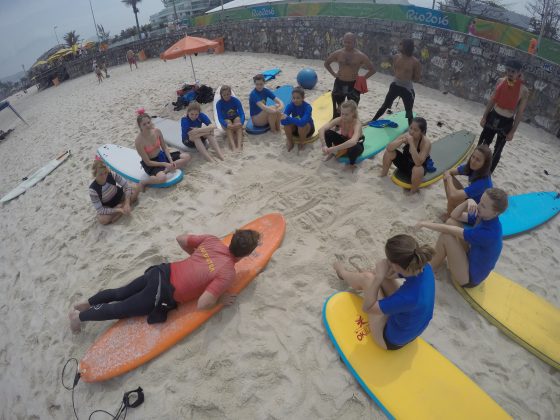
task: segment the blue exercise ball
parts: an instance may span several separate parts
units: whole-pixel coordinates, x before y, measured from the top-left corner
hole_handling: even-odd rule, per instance
[[[313,89],[318,81],[318,77],[314,69],[308,68],[300,70],[297,76],[297,81],[299,85],[305,89]]]

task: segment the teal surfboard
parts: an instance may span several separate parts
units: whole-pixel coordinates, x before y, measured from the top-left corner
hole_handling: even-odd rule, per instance
[[[515,235],[528,231],[548,221],[560,212],[560,193],[556,192],[532,192],[525,194],[510,196],[508,200],[508,208],[499,218],[502,225],[503,237]]]
[[[396,128],[386,127],[381,128],[366,126],[363,131],[365,137],[364,144],[364,151],[361,156],[358,157],[356,161],[358,163],[366,159],[372,158],[374,156],[384,149],[385,149],[388,144],[402,134],[408,129],[408,120],[404,111],[388,115],[384,115],[382,119],[393,121],[398,125]],[[348,164],[349,160],[347,156],[340,156],[337,161]]]
[[[262,72],[263,75],[265,79],[265,81],[268,81],[275,78],[281,71],[279,68],[273,68],[275,69],[266,70]]]
[[[291,96],[293,88],[291,85],[285,85],[280,87],[272,92],[282,101],[285,107],[291,100]],[[246,128],[247,133],[256,135],[265,133],[271,128],[267,125],[257,127],[253,125],[252,119],[249,116]],[[267,105],[274,105],[274,101],[270,99],[267,100]]]

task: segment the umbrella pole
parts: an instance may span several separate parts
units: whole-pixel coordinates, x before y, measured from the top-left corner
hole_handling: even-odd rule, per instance
[[[192,59],[192,55],[189,55],[190,60],[193,73],[193,75],[195,83],[196,85],[196,76],[193,63]]]

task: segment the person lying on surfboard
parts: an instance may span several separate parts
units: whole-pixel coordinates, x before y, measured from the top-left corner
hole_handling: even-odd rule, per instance
[[[220,99],[216,105],[217,115],[221,125],[225,129],[230,149],[236,152],[242,151],[243,143],[245,117],[244,111],[240,100],[232,96],[232,92],[231,87],[227,85],[223,85],[220,89]]]
[[[405,174],[409,176],[411,180],[411,186],[410,193],[417,193],[422,180],[427,170],[427,165],[430,159],[431,142],[426,138],[427,128],[427,123],[425,119],[420,117],[415,117],[412,121],[407,132],[388,144],[383,156],[383,164],[380,176],[386,177],[392,164]],[[402,152],[398,149],[404,144]]]
[[[472,199],[478,204],[485,190],[493,187],[491,176],[492,153],[490,148],[486,145],[479,145],[472,153],[467,163],[445,172],[443,178],[443,182],[447,200],[447,216],[444,220],[448,218],[452,211],[460,204],[468,199]],[[465,188],[456,178],[457,175],[463,175],[468,176],[469,186]]]
[[[212,162],[216,161],[208,152],[206,148],[206,141],[214,149],[219,159],[223,161],[224,157],[217,141],[214,135],[215,126],[207,115],[201,112],[201,107],[198,102],[193,101],[188,105],[186,114],[181,120],[182,140],[183,144],[189,148],[198,150],[198,152],[204,156],[207,161]]]
[[[472,199],[467,200],[454,209],[446,224],[423,221],[417,223],[417,228],[427,228],[441,233],[435,246],[436,254],[431,262],[435,270],[447,259],[447,264],[453,279],[463,287],[468,288],[475,287],[487,278],[498,260],[502,249],[502,227],[498,216],[508,208],[508,197],[506,192],[497,188],[489,188],[483,194],[478,204]],[[463,229],[463,223],[475,224],[473,228]]]
[[[286,145],[289,153],[294,147],[294,141],[293,137],[296,136],[303,140],[313,136],[315,129],[312,117],[312,107],[309,103],[305,102],[305,93],[304,89],[298,86],[293,89],[292,94],[292,100],[287,106],[282,116],[281,123],[284,127],[284,131],[286,135]],[[298,150],[302,150],[305,145],[303,144],[298,144]]]
[[[166,182],[167,177],[167,173],[186,167],[191,159],[190,154],[177,151],[170,152],[164,140],[162,132],[154,126],[149,115],[145,114],[143,109],[138,110],[137,122],[140,132],[136,138],[135,143],[136,149],[142,160],[140,162],[145,172],[150,176],[149,180],[145,181],[140,185],[144,187],[151,184],[160,184]]]
[[[345,281],[353,288],[364,292],[364,297],[362,310],[368,314],[370,328],[375,341],[381,348],[389,350],[398,350],[414,340],[425,330],[432,318],[435,298],[435,281],[433,272],[429,262],[435,253],[433,248],[426,245],[419,245],[415,239],[408,235],[401,234],[391,238],[386,242],[385,249],[386,258],[377,262],[374,272],[355,272],[347,271],[341,262],[336,262],[333,266],[339,278]],[[395,279],[404,278],[402,285]]]
[[[166,322],[168,311],[176,308],[178,304],[197,299],[197,310],[207,310],[218,304],[230,305],[235,301],[236,295],[230,295],[227,291],[236,278],[235,263],[252,253],[259,243],[260,234],[252,230],[238,230],[234,233],[228,248],[218,237],[210,235],[195,235],[183,234],[176,238],[180,247],[190,255],[184,260],[149,267],[143,274],[124,287],[102,290],[87,300],[76,304],[69,315],[71,330],[75,333],[80,332],[82,323],[86,321],[101,321],[147,315],[147,323]]]
[[[132,210],[131,204],[135,203],[142,188],[139,186],[132,186],[125,178],[110,170],[97,155],[92,165],[92,174],[95,179],[90,185],[89,190],[90,199],[97,213],[97,219],[100,224],[105,225],[109,224],[117,220],[123,215],[129,215]]]
[[[319,137],[322,143],[322,150],[324,155],[327,155],[325,162],[336,156],[347,155],[349,159],[349,166],[353,171],[356,166],[356,159],[364,152],[364,137],[362,129],[362,125],[359,119],[357,105],[353,100],[343,102],[340,106],[340,117],[335,118],[320,128],[319,133]],[[335,127],[338,127],[338,131],[335,131]]]
[[[283,102],[272,92],[269,89],[265,88],[265,80],[263,74],[257,74],[253,79],[256,88],[251,92],[249,97],[250,111],[250,116],[255,127],[269,126],[271,131],[275,133],[280,132],[280,121],[284,107]],[[266,103],[268,98],[274,101],[276,105],[267,106]]]

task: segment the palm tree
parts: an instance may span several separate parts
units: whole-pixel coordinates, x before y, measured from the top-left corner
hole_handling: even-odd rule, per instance
[[[99,24],[97,25],[98,31],[99,37],[100,37],[102,42],[106,42],[109,40],[110,36],[110,31],[105,31],[103,25]]]
[[[77,31],[73,30],[64,35],[63,38],[69,47],[71,47],[79,42],[80,36],[76,34],[76,32]]]
[[[139,13],[139,9],[136,7],[138,3],[142,0],[120,0],[126,5],[132,7],[133,11],[135,15],[136,23],[137,30],[139,39],[141,38],[140,33],[140,29],[137,14]]]

